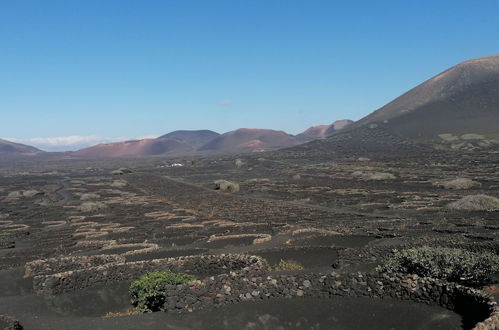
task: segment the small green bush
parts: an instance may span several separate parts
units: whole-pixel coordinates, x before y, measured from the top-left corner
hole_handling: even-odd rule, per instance
[[[499,257],[493,253],[487,252],[472,252],[465,250],[450,248],[441,248],[424,247],[420,248],[414,248],[401,251],[394,251],[393,255],[385,260],[384,263],[377,268],[378,271],[397,272],[416,274],[423,277],[432,277],[460,283],[466,285],[476,287],[491,283],[494,277],[499,271]]]
[[[162,272],[152,272],[131,283],[129,290],[133,305],[143,311],[157,311],[164,304],[165,298],[165,292],[169,285],[176,285],[188,283],[196,279],[194,276],[182,273]]]

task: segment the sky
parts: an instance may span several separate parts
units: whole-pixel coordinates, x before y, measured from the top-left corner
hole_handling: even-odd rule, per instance
[[[45,150],[72,150],[95,143],[156,136],[180,129],[210,129],[221,133],[243,127],[276,129],[296,134],[313,125],[328,124],[338,119],[360,119],[418,84],[448,68],[470,58],[499,54],[499,0],[339,1],[327,0],[46,0],[0,0],[0,137],[37,146]]]

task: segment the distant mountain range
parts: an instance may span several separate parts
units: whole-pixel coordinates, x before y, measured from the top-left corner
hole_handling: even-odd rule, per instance
[[[314,126],[295,136],[279,131],[267,129],[252,129],[244,128],[222,134],[207,130],[187,131],[174,131],[158,138],[101,144],[73,152],[72,155],[83,157],[112,157],[191,154],[198,153],[237,153],[272,150],[293,147],[304,149],[338,150],[342,152],[348,152],[352,150],[364,150],[369,146],[374,150],[387,151],[393,141],[407,149],[409,145],[417,143],[445,149],[472,149],[499,145],[499,55],[468,60],[451,68],[426,81],[355,123],[349,120],[339,120],[330,125]],[[34,154],[42,152],[35,148],[0,139],[0,153],[21,154]]]
[[[249,152],[270,150],[283,148],[293,146],[299,144],[299,143],[295,137],[282,131],[279,131],[267,129],[250,129],[244,128],[222,134],[206,144],[199,149],[201,151],[224,152],[234,153],[241,152]]]
[[[243,128],[221,134],[208,130],[181,130],[172,132],[153,139],[134,140],[121,142],[100,144],[73,152],[72,155],[82,157],[122,157],[168,155],[183,155],[199,153],[240,153],[273,150],[295,146],[308,141],[325,137],[353,122],[349,120],[341,120],[329,125],[317,126],[325,128],[320,132],[316,132],[313,126],[304,132],[294,136],[281,131],[266,129],[257,129]]]
[[[70,155],[78,157],[100,158],[111,157],[133,157],[163,155],[190,155],[198,153],[236,153],[266,151],[295,146],[312,140],[324,138],[338,130],[352,123],[352,120],[340,120],[328,125],[314,126],[295,136],[280,131],[268,129],[255,129],[243,128],[222,134],[207,130],[179,130],[168,133],[157,138],[152,138],[99,144],[72,152],[66,152]],[[20,155],[45,153],[36,148],[0,139],[0,154]],[[318,126],[322,130],[317,130]]]

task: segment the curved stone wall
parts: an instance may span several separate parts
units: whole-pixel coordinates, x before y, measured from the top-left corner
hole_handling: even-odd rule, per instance
[[[193,274],[201,278],[231,272],[236,272],[241,275],[262,275],[265,271],[265,264],[261,258],[254,256],[228,254],[226,255],[203,255],[158,259],[144,261],[130,262],[114,262],[104,265],[73,270],[45,275],[38,275],[33,278],[33,283],[35,291],[39,293],[54,294],[84,289],[93,286],[122,281],[132,281],[149,272],[156,271],[164,271],[179,272]]]
[[[97,255],[95,256],[78,256],[58,258],[42,259],[29,262],[25,264],[25,277],[32,277],[41,275],[45,275],[63,272],[83,268],[87,268],[112,263],[125,262],[125,257],[118,255]]]
[[[277,298],[290,298],[303,297],[326,298],[334,296],[347,296],[381,298],[392,298],[434,304],[457,312],[462,315],[478,329],[495,329],[499,324],[499,310],[494,300],[478,291],[463,286],[434,279],[419,277],[415,275],[397,274],[362,273],[348,274],[333,273],[327,274],[310,274],[246,277],[239,274],[225,274],[184,285],[171,286],[165,293],[165,303],[162,310],[167,311],[190,311],[244,301]]]
[[[499,310],[494,299],[477,290],[440,280],[398,273],[363,273],[341,274],[336,272],[328,273],[305,273],[277,275],[268,275],[265,260],[256,256],[229,254],[227,255],[203,255],[132,262],[112,262],[102,265],[81,269],[81,263],[84,259],[73,260],[66,258],[60,259],[67,262],[60,265],[53,259],[42,265],[30,266],[30,273],[37,274],[33,279],[35,290],[39,293],[55,294],[88,288],[95,285],[123,281],[132,281],[151,271],[168,271],[194,274],[203,279],[186,284],[169,286],[165,293],[165,302],[161,309],[165,311],[191,311],[251,300],[306,297],[323,298],[338,296],[368,297],[376,299],[392,298],[436,305],[452,310],[462,315],[466,322],[477,329],[492,330],[499,326]],[[76,270],[47,274],[48,269],[64,269],[72,267]],[[105,262],[102,258],[93,262]]]

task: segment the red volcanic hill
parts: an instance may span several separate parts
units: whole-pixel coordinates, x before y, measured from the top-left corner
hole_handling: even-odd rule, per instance
[[[210,130],[177,130],[164,135],[159,137],[160,139],[163,138],[173,139],[179,141],[185,142],[190,145],[194,148],[198,148],[204,145],[214,139],[221,135],[220,134]]]
[[[133,140],[121,142],[101,144],[76,151],[72,155],[83,157],[94,157],[98,158],[107,157],[130,157],[145,156],[168,155],[182,155],[195,153],[199,146],[206,144],[220,135],[215,132],[207,130],[199,130],[185,131],[175,131],[164,135],[155,139],[151,139]]]
[[[324,125],[314,126],[299,134],[295,136],[301,143],[306,142],[318,139],[327,137],[331,135],[335,132],[353,123],[353,121],[345,119],[346,120],[338,120],[334,122],[330,125]]]
[[[22,144],[11,142],[6,140],[0,139],[0,154],[5,155],[29,155],[42,153],[44,152],[34,147]]]
[[[83,157],[94,157],[98,158],[107,157],[124,157],[147,156],[191,153],[195,150],[192,146],[184,142],[173,139],[163,138],[156,139],[133,140],[122,142],[100,144],[73,152],[71,155]]]
[[[271,150],[294,146],[299,144],[300,142],[293,136],[281,131],[266,129],[253,129],[243,128],[220,135],[220,136],[198,149],[201,151],[224,152],[247,152]]]

